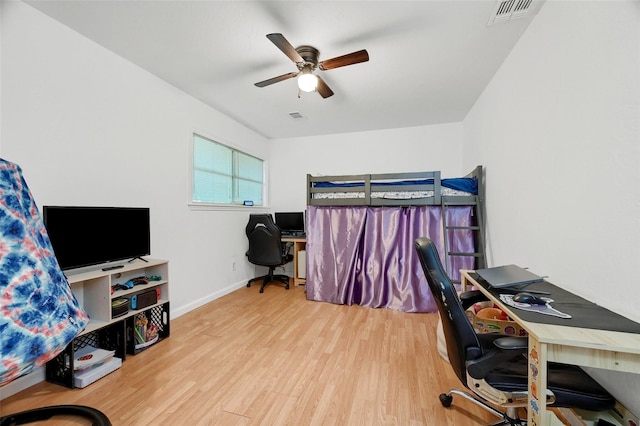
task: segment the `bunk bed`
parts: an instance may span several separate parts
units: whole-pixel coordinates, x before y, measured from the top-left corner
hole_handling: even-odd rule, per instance
[[[456,199],[457,202],[472,204],[476,201],[472,198],[478,194],[479,182],[482,175],[482,166],[478,166],[467,176],[460,178],[441,179],[440,171],[419,172],[411,173],[354,175],[338,176],[324,176],[316,177],[308,175],[307,205],[324,206],[392,206],[441,205],[444,197],[466,197],[466,199]]]
[[[438,244],[443,263],[454,281],[459,280],[459,269],[485,268],[484,241],[484,187],[482,166],[477,166],[472,172],[460,178],[441,178],[441,171],[333,176],[307,176],[307,266],[306,291],[308,299],[340,304],[390,308],[410,312],[435,312],[436,306],[430,293],[413,247],[413,241],[420,236],[427,236]]]

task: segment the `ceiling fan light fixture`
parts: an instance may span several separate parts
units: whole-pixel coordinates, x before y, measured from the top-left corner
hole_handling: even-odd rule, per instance
[[[305,92],[312,92],[317,89],[318,79],[316,75],[309,73],[302,73],[298,78],[298,85],[299,89]]]
[[[282,34],[278,33],[269,33],[266,37],[291,60],[295,63],[298,72],[292,72],[269,79],[255,83],[255,87],[265,87],[275,83],[298,77],[298,98],[300,98],[302,92],[311,92],[315,91],[323,98],[332,97],[334,93],[324,80],[313,73],[316,69],[324,71],[368,61],[369,57],[367,50],[362,50],[319,62],[319,51],[315,48],[308,45],[304,45],[294,48]],[[533,0],[519,0],[522,1],[535,1]],[[506,1],[516,1],[514,0],[503,0]]]

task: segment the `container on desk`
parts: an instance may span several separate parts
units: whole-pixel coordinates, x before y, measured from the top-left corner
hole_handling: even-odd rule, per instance
[[[477,314],[473,307],[471,307],[466,312],[469,319],[476,333],[496,333],[517,336],[527,336],[527,332],[517,322],[510,320],[504,320],[493,318],[483,318]],[[487,306],[490,308],[491,304]]]

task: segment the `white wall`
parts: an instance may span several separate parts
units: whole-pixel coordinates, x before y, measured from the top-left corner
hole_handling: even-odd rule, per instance
[[[478,163],[486,166],[489,251],[491,265],[514,263],[528,266],[557,284],[639,322],[640,281],[637,272],[640,261],[640,36],[640,2],[577,2],[547,1],[464,122],[466,166]],[[640,375],[593,372],[614,395],[636,413],[640,415]]]
[[[464,171],[461,167],[462,147],[462,123],[436,125],[386,130],[299,138],[274,139],[270,141],[270,153],[271,205],[277,210],[303,211],[306,207],[306,175],[330,175],[406,172],[441,170],[444,177],[458,177],[471,171],[475,165]]]
[[[2,96],[2,44],[3,46],[2,39],[2,31],[0,27],[0,151],[1,153],[2,145],[2,100],[1,102]],[[2,21],[3,9],[0,3],[0,24]]]
[[[249,210],[202,211],[189,209],[189,169],[191,130],[196,129],[254,155],[268,159],[268,143],[262,137],[152,75],[21,2],[2,2],[2,117],[2,157],[20,165],[38,205],[145,206],[151,209],[152,257],[169,259],[170,265],[171,312],[174,317],[243,285],[255,272],[244,256],[247,246],[244,230]]]

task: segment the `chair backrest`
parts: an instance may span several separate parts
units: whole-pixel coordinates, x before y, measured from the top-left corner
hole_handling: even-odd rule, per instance
[[[247,253],[248,259],[253,264],[264,266],[277,266],[283,263],[283,253],[280,228],[273,221],[271,214],[251,214],[245,231],[249,242],[249,249]]]
[[[482,350],[475,331],[467,317],[458,297],[457,291],[444,269],[434,243],[428,238],[422,237],[415,240],[415,246],[424,272],[431,291],[437,304],[444,331],[449,361],[456,374],[463,384],[467,386],[465,361],[482,356]]]

